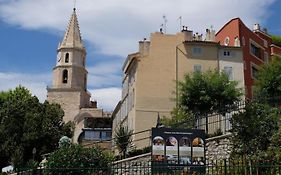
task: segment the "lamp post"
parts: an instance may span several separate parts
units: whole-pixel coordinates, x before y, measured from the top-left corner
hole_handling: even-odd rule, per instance
[[[187,58],[186,54],[184,54],[184,52],[178,47],[183,44],[185,43],[183,42],[182,42],[176,45],[176,60],[175,58],[176,63],[175,67],[176,79],[176,107],[178,108],[179,93],[178,86],[179,82],[178,82],[179,80],[178,75],[179,73],[178,74],[179,68],[178,70],[178,65],[179,59],[178,61],[179,57],[178,59],[179,55],[179,51]]]

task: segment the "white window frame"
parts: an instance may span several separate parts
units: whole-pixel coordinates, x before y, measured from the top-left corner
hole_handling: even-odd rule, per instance
[[[223,72],[226,74],[229,80],[234,80],[234,74],[233,67],[231,66],[224,66]],[[230,72],[228,71],[231,70]]]
[[[202,65],[199,64],[195,64],[193,67],[193,72],[202,72]],[[199,69],[198,70],[198,68],[199,68]]]

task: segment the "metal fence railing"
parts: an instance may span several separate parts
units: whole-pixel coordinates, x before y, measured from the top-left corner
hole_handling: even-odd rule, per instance
[[[252,161],[234,160],[221,160],[219,161],[207,161],[202,165],[188,165],[156,164],[150,161],[136,162],[132,163],[132,162],[121,163],[109,165],[108,167],[98,168],[91,168],[83,167],[85,168],[59,169],[46,169],[24,170],[20,170],[14,174],[21,175],[255,175],[274,175],[281,174],[281,164],[278,162],[273,162],[261,163]]]

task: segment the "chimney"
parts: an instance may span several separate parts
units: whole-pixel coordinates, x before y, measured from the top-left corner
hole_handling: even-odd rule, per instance
[[[150,42],[151,41],[147,41],[145,37],[143,41],[139,41],[139,51],[142,56],[148,55],[149,54]]]
[[[192,38],[193,34],[193,31],[187,29],[189,28],[187,26],[183,26],[182,32],[184,35],[184,41],[191,41],[193,37]]]
[[[193,40],[198,41],[202,41],[202,35],[203,37],[202,33],[200,36],[197,31],[196,34],[193,35]]]
[[[260,24],[256,23],[255,25],[254,23],[254,30],[253,28],[254,31],[259,30],[260,30]]]
[[[207,41],[214,42],[215,40],[215,30],[210,29],[206,29],[206,34],[205,41]]]

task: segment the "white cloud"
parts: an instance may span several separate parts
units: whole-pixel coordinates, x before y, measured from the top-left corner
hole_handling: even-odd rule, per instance
[[[121,62],[111,61],[112,62],[106,61],[102,62],[100,62],[96,64],[92,67],[87,68],[88,72],[89,72],[88,79],[88,85],[90,88],[92,87],[96,88],[109,87],[121,85]]]
[[[46,98],[47,92],[46,88],[49,83],[51,80],[51,73],[49,74],[28,74],[9,72],[0,72],[0,91],[6,91],[12,89],[13,89],[18,86],[21,85],[29,89],[33,95],[35,95],[39,98],[40,102],[44,102],[44,101]]]
[[[118,102],[121,98],[121,89],[119,88],[114,87],[111,87],[107,88],[103,88],[99,89],[91,90],[90,91],[92,95],[92,100],[96,100],[98,102],[98,106],[99,108],[103,108],[106,111],[111,111],[114,109]]]
[[[213,25],[217,31],[227,22],[232,18],[239,17],[250,27],[257,22],[262,23],[269,16],[269,11],[268,7],[276,0],[218,0],[214,1],[206,0],[143,0],[139,1],[125,0],[85,0],[81,1],[77,1],[77,12],[83,39],[89,41],[88,53],[97,53],[120,56],[124,59],[129,53],[137,51],[138,47],[138,41],[143,39],[144,37],[149,38],[149,34],[159,30],[161,23],[163,23],[162,15],[165,14],[168,20],[167,27],[168,33],[174,33],[180,30],[178,17],[182,15],[182,24],[189,26],[189,29],[203,33],[206,27]],[[0,0],[0,18],[7,23],[29,30],[46,30],[62,37],[72,12],[73,1],[66,0]],[[114,88],[121,85],[121,73],[122,59],[118,59],[98,60],[94,66],[88,68],[89,73],[88,84],[90,88],[100,88],[92,90],[93,99],[97,100],[101,107],[107,110],[112,110],[120,98],[121,94],[120,88]],[[16,87],[19,83],[31,89],[32,93],[38,96],[42,102],[45,98],[47,81],[51,81],[51,69],[49,74],[40,75],[13,73],[0,73],[0,90],[5,90]]]
[[[179,30],[179,22],[177,18],[183,16],[183,24],[196,31],[202,32],[211,25],[218,29],[232,18],[239,17],[250,27],[257,22],[262,22],[268,15],[268,7],[276,0],[218,0],[214,1],[204,0],[147,0],[138,1],[124,0],[84,0],[77,2],[77,11],[83,37],[98,47],[97,51],[106,54],[126,56],[129,53],[137,50],[137,41],[144,37],[148,37],[149,33],[156,31],[163,21],[162,15],[165,14],[168,20],[167,24],[169,33],[173,33]],[[18,25],[24,28],[31,29],[51,29],[55,32],[64,30],[68,22],[73,4],[73,2],[68,0],[15,0],[11,1],[2,1],[0,5],[0,15],[3,20],[11,24]]]

